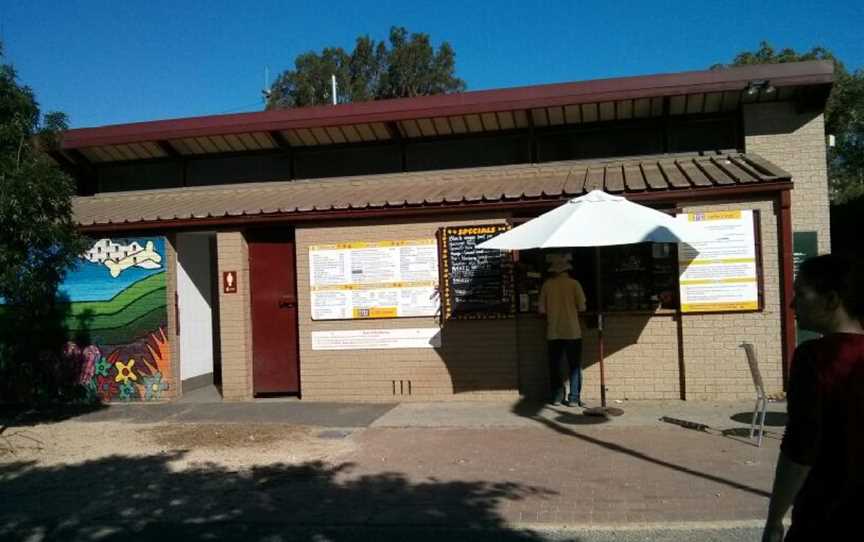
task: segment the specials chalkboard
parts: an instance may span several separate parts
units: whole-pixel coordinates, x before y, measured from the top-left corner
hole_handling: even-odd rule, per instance
[[[439,229],[440,256],[441,260],[443,314],[445,319],[460,320],[498,319],[515,317],[516,303],[512,257],[509,251],[477,249],[477,245],[509,229],[510,225],[494,224],[450,227]]]

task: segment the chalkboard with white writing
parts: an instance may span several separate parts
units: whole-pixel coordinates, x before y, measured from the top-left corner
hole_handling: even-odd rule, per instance
[[[509,251],[477,249],[477,245],[509,229],[510,225],[502,224],[447,227],[439,230],[439,237],[441,261],[443,314],[445,319],[461,320],[510,318],[515,316],[516,310],[512,255]]]

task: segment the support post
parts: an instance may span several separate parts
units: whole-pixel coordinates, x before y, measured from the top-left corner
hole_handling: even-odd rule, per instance
[[[784,391],[787,387],[789,374],[796,341],[795,320],[791,304],[793,296],[793,276],[794,272],[793,259],[792,225],[791,208],[791,193],[789,189],[782,190],[778,198],[779,212],[778,234],[780,259],[781,293],[781,325],[782,329],[783,375]]]

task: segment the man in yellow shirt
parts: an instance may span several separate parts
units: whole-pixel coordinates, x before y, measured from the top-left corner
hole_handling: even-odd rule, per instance
[[[541,287],[538,310],[541,315],[545,315],[547,322],[547,339],[551,394],[549,403],[556,405],[563,402],[564,406],[585,406],[580,397],[582,380],[581,368],[582,354],[582,337],[578,313],[586,311],[586,298],[580,282],[571,278],[567,272],[573,267],[562,255],[554,254],[549,257],[549,268],[550,276]],[[568,363],[570,389],[568,398],[564,400],[564,388],[559,363],[563,353]]]

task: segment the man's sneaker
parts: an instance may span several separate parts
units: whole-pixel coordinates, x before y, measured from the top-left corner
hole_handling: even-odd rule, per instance
[[[563,405],[569,407],[585,407],[585,403],[580,400],[576,401],[567,400],[563,401]]]

